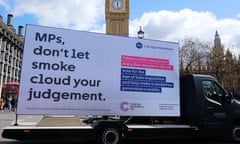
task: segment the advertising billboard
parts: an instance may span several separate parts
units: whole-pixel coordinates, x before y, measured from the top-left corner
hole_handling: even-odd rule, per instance
[[[108,35],[97,33],[88,32],[33,25],[27,25],[26,28],[24,50],[22,66],[20,87],[17,112],[19,114],[49,114],[72,115],[99,115],[140,116],[180,116],[179,73],[179,53],[178,43],[134,38]]]

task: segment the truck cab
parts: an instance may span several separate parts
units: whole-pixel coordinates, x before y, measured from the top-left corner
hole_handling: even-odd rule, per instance
[[[182,115],[186,123],[192,125],[196,125],[199,129],[201,135],[208,136],[212,136],[227,135],[232,136],[233,139],[238,140],[240,139],[239,131],[240,121],[240,102],[234,98],[231,94],[226,92],[214,77],[206,75],[199,75],[193,74],[195,75],[186,75],[181,78],[181,88],[182,104],[183,108],[182,111]]]

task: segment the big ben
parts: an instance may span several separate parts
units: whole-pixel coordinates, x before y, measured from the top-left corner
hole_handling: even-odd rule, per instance
[[[115,35],[128,36],[129,34],[129,0],[105,0],[105,9],[106,27],[106,33],[108,34]]]

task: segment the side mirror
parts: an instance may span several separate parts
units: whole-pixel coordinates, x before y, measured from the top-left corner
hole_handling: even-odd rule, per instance
[[[229,104],[230,103],[231,103],[233,97],[233,93],[232,92],[228,92],[225,96],[225,103]]]

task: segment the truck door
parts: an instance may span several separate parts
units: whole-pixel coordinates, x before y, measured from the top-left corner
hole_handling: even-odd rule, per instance
[[[202,84],[203,96],[204,96],[203,101],[203,126],[206,131],[206,133],[211,134],[216,134],[223,133],[226,120],[226,114],[227,116],[225,109],[226,104],[225,103],[225,99],[226,93],[222,87],[215,81],[211,80],[202,80]]]

